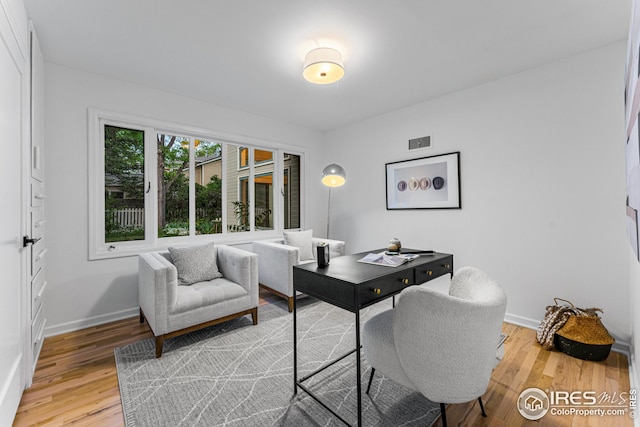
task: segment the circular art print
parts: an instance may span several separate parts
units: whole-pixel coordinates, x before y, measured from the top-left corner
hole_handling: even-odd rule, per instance
[[[414,191],[418,189],[419,187],[419,183],[417,179],[413,178],[412,177],[409,181],[409,189],[412,191]]]
[[[421,180],[420,178],[419,185],[421,190],[426,190],[431,187],[431,182],[429,178],[422,178]]]
[[[445,181],[444,178],[437,176],[438,177],[434,177],[432,182],[435,190],[439,190],[443,188],[444,186]]]

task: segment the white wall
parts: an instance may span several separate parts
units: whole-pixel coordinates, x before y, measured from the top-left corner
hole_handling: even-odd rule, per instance
[[[640,358],[640,329],[640,264],[636,258],[634,253],[630,246],[628,254],[630,260],[629,267],[629,271],[630,281],[629,285],[631,306],[631,317],[630,321],[632,334],[631,339],[631,350],[630,355],[633,360],[633,365],[634,369],[630,372],[631,383],[631,387],[637,389],[640,385],[640,379],[638,369],[636,363]]]
[[[47,148],[46,152],[47,212],[47,238],[48,242],[46,310],[48,321],[47,336],[131,315],[137,313],[137,257],[132,257],[88,262],[87,111],[89,107],[163,120],[204,129],[259,138],[308,149],[306,161],[313,163],[321,145],[322,135],[316,132],[156,90],[80,71],[47,62],[46,86],[46,128]],[[317,219],[312,212],[308,212],[310,225]],[[308,168],[319,176],[320,166]]]
[[[508,314],[511,321],[536,327],[554,297],[563,297],[582,307],[602,307],[604,323],[620,342],[630,341],[629,265],[625,226],[625,200],[623,82],[626,45],[621,42],[613,45],[437,99],[367,120],[327,133],[325,144],[331,159],[344,167],[348,175],[347,184],[332,193],[332,235],[347,241],[350,252],[385,246],[391,237],[399,237],[405,246],[453,253],[456,269],[468,264],[480,267],[496,278],[509,295]],[[462,210],[385,210],[385,163],[461,150]],[[433,148],[408,152],[406,140],[432,134]]]

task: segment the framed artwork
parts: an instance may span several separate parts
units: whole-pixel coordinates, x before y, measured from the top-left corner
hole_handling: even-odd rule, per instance
[[[387,210],[410,209],[461,209],[460,164],[460,151],[450,153],[395,162],[386,164],[386,198]]]

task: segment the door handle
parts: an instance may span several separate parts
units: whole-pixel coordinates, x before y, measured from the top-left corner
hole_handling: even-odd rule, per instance
[[[24,236],[23,239],[23,247],[27,247],[30,244],[34,244],[41,240],[41,238],[31,238],[28,236]]]

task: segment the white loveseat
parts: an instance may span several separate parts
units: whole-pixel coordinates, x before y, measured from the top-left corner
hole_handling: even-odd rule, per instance
[[[339,240],[311,237],[311,259],[308,254],[301,259],[301,251],[299,247],[284,244],[284,238],[253,241],[252,251],[258,255],[259,282],[261,287],[287,300],[289,313],[293,310],[293,301],[294,297],[293,286],[293,266],[304,263],[316,262],[315,258],[318,244],[322,242],[329,245],[331,259],[345,254],[345,242]]]
[[[249,314],[251,314],[254,326],[258,321],[258,259],[254,253],[229,246],[211,244],[206,254],[218,272],[212,280],[197,281],[187,285],[181,284],[178,271],[170,252],[156,252],[139,254],[139,267],[138,294],[140,309],[140,322],[146,319],[155,337],[156,343],[156,357],[161,357],[164,340],[179,335]],[[187,262],[203,260],[202,253],[188,254]]]

